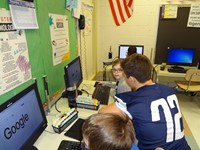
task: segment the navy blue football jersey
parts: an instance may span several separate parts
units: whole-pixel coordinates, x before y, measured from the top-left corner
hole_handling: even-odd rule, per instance
[[[116,95],[116,104],[118,108],[127,113],[130,117],[132,119],[138,141],[138,147],[142,150],[153,150],[158,147],[160,147],[166,150],[189,150],[190,148],[187,143],[184,136],[183,127],[183,123],[178,101],[176,94],[176,90],[164,85],[160,84],[154,84],[152,85],[147,85],[140,88],[136,91],[123,93]]]

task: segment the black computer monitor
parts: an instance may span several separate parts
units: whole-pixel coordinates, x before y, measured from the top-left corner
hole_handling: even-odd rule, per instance
[[[38,91],[36,83],[35,83],[30,86],[21,92],[4,103],[0,105],[0,139],[0,149],[3,150],[9,150],[32,149],[34,143],[45,129],[47,126],[47,121],[42,104]]]
[[[139,54],[143,54],[144,50],[144,46],[142,45],[119,45],[118,58],[123,59],[125,59],[127,54],[128,48],[131,46],[135,46],[137,49],[137,53]]]
[[[74,60],[64,67],[64,76],[66,87],[66,88],[70,87],[74,87],[78,88],[80,84],[81,84],[83,80],[82,71],[81,65],[80,56],[79,56],[74,59]]]
[[[193,48],[168,48],[167,59],[167,64],[171,65],[175,65],[173,66],[175,67],[180,65],[181,66],[192,66],[193,64],[195,53],[195,49]]]

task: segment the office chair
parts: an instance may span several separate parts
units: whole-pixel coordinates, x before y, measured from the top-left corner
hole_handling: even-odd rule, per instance
[[[157,67],[160,65],[156,64],[158,65],[154,65],[152,69],[151,78],[153,82],[158,83],[157,71]]]
[[[188,69],[185,75],[185,81],[175,81],[176,84],[178,88],[179,88],[185,91],[186,92],[190,92],[194,94],[192,95],[194,95],[200,91],[200,69]]]

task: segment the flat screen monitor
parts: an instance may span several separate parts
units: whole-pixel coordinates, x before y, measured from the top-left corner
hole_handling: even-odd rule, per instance
[[[191,48],[168,48],[167,60],[167,64],[176,66],[180,65],[185,66],[191,66],[193,64],[195,53],[195,49]]]
[[[142,45],[119,45],[118,58],[123,59],[125,59],[127,54],[128,48],[131,46],[135,46],[137,50],[138,55],[139,54],[143,54],[144,50],[144,46]]]
[[[3,150],[11,150],[32,149],[34,143],[45,129],[47,126],[47,121],[42,104],[38,91],[36,83],[35,83],[30,86],[21,92],[4,103],[0,105],[0,123],[1,121],[0,130],[0,149]]]
[[[65,80],[66,88],[70,87],[74,87],[78,88],[80,84],[81,84],[83,80],[82,71],[81,65],[80,56],[79,56],[74,59],[74,60],[64,67],[64,72],[65,72],[64,76]]]

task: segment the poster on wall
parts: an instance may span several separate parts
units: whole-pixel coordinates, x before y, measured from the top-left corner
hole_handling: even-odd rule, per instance
[[[16,29],[38,29],[38,24],[36,14],[34,3],[34,0],[9,0],[9,5],[13,22],[13,24]]]
[[[54,66],[59,64],[67,60],[70,56],[69,43],[68,26],[68,20],[67,16],[64,15],[52,14],[50,12],[49,17],[49,22],[51,38],[52,51],[52,55],[53,63]]]
[[[77,8],[78,0],[66,0],[66,9],[70,10],[71,12],[71,9],[76,8]]]
[[[82,3],[82,10],[83,14],[85,17],[85,26],[84,31],[85,35],[87,35],[91,34],[92,30],[92,20],[93,6],[88,4]]]
[[[77,3],[77,7],[72,9],[72,16],[76,17],[74,18],[80,19],[81,9],[82,0],[78,0]]]
[[[66,9],[70,11],[72,11],[72,16],[73,16],[78,19],[80,19],[80,14],[81,8],[82,0],[66,0]]]
[[[162,8],[162,13],[161,18],[164,19],[173,19],[177,18],[178,6],[179,5],[163,5]]]
[[[13,29],[12,19],[10,15],[10,12],[6,10],[0,10],[0,62],[0,95],[9,91],[13,89],[23,83],[31,79],[31,75],[30,64],[28,54],[28,49],[26,41],[26,38],[24,30],[17,30]]]
[[[191,6],[188,20],[187,27],[193,27],[200,28],[200,4],[192,4]]]

